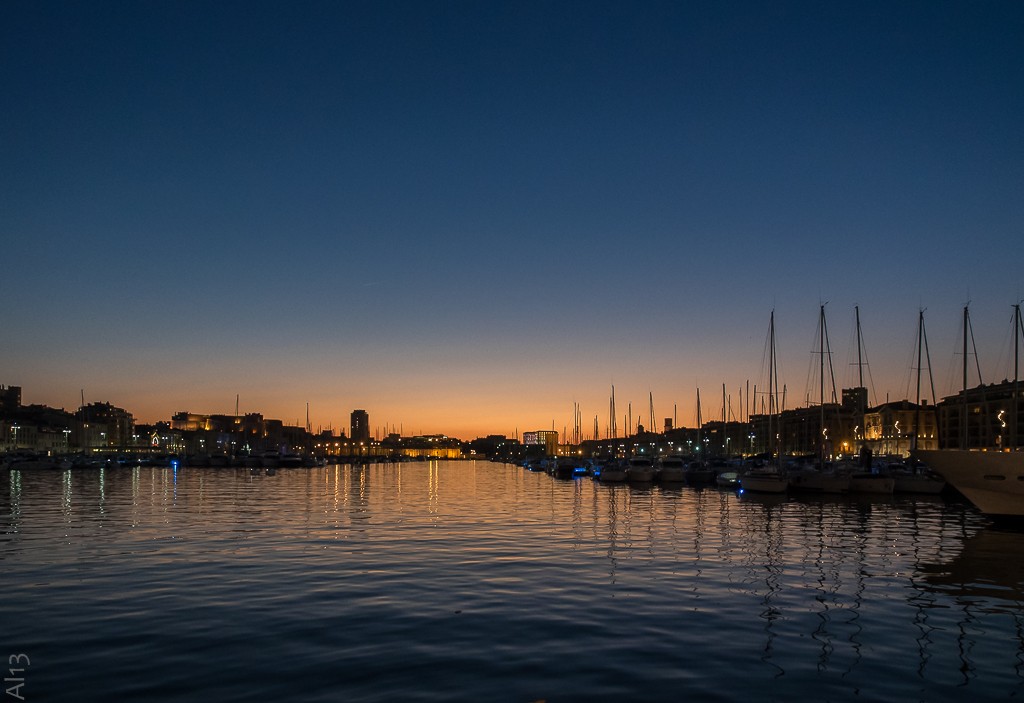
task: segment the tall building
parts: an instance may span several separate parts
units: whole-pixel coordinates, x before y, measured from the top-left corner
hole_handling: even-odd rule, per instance
[[[350,437],[353,442],[369,441],[370,438],[368,414],[365,410],[357,409],[351,412],[351,428]]]
[[[557,431],[541,430],[523,433],[523,445],[544,445],[546,454],[553,455],[557,453],[558,443],[558,435]]]
[[[0,411],[7,413],[15,413],[21,408],[21,400],[22,388],[19,386],[6,386],[0,385]]]

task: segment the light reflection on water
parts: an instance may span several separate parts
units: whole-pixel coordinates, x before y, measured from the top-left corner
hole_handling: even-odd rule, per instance
[[[475,461],[282,470],[271,476],[242,469],[156,469],[10,473],[0,512],[5,596],[0,603],[0,628],[7,648],[33,657],[29,690],[40,699],[252,700],[258,694],[293,700],[678,700],[904,699],[917,700],[1001,699],[1020,694],[1024,680],[1024,533],[997,530],[964,504],[929,498],[799,500],[688,488],[609,486],[587,480],[559,481],[512,466]]]

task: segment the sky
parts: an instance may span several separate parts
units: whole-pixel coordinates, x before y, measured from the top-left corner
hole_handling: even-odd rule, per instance
[[[352,408],[368,410],[371,428],[462,437],[570,428],[578,404],[585,434],[607,430],[610,387],[615,386],[617,426],[654,416],[693,426],[699,388],[703,419],[721,416],[723,383],[734,416],[743,417],[754,386],[767,387],[766,338],[774,309],[780,378],[790,408],[818,398],[817,322],[824,303],[837,388],[855,385],[863,368],[873,403],[916,396],[918,313],[923,309],[937,397],[959,388],[963,307],[969,306],[982,381],[1013,375],[1012,305],[1024,296],[1024,4],[1017,2],[188,2],[58,2],[13,0],[0,6],[0,248],[2,252],[0,384],[22,386],[24,402],[76,409],[82,399],[126,407],[140,423],[169,419],[175,412],[250,412],[304,425],[307,405],[312,428],[347,429]],[[859,306],[867,367],[858,367],[854,307]]]

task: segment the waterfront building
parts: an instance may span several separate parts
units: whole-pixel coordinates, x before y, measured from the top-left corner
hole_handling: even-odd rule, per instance
[[[558,448],[558,432],[553,430],[538,430],[524,432],[522,443],[527,446],[543,446],[545,455],[556,455]]]
[[[1020,420],[1024,409],[1020,392],[1022,384],[1004,380],[1000,383],[976,386],[946,397],[937,404],[939,441],[942,448],[963,449],[1012,449],[1024,446],[1024,426]]]
[[[370,436],[368,413],[362,409],[357,409],[352,411],[351,415],[350,436],[352,441],[359,442],[369,442]]]
[[[80,424],[79,446],[91,450],[105,450],[126,449],[135,446],[135,425],[134,416],[126,410],[105,402],[97,402],[81,406],[76,414]]]
[[[701,437],[703,446],[701,450],[705,456],[720,456],[729,457],[748,452],[750,448],[750,424],[746,422],[731,421],[724,423],[720,420],[704,423],[701,429]]]
[[[144,447],[152,452],[167,454],[185,454],[187,449],[186,442],[183,432],[172,428],[170,422],[158,422],[152,425],[146,424],[136,426],[136,432],[139,438],[139,447]]]
[[[489,435],[485,437],[480,437],[468,443],[470,451],[476,454],[490,457],[499,456],[510,457],[514,455],[519,446],[519,442],[515,440],[510,440],[504,435]]]
[[[926,400],[919,405],[906,400],[882,404],[865,412],[862,430],[858,430],[858,443],[865,443],[874,455],[907,457],[914,447],[921,449],[938,449],[935,406],[930,406]]]
[[[864,424],[863,406],[866,401],[866,392],[864,388],[842,389],[842,403],[825,403],[824,407],[815,405],[783,411],[772,418],[766,414],[752,415],[744,452],[749,453],[774,453],[777,449],[784,455],[794,456],[805,455],[818,455],[824,444],[825,454],[829,459],[856,454],[860,447],[857,439]],[[769,437],[769,426],[775,438]]]

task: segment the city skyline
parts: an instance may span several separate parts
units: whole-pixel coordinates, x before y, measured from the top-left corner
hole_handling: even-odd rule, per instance
[[[919,308],[925,312],[938,398],[959,389],[962,308],[968,303],[985,383],[1012,376],[1011,306],[1021,299],[1024,205],[1023,7],[1018,3],[702,4],[587,4],[258,3],[90,4],[43,2],[5,7],[0,82],[9,100],[0,139],[7,168],[0,174],[5,238],[3,384],[23,386],[26,402],[61,407],[106,400],[151,423],[181,412],[257,412],[289,422],[309,411],[312,426],[346,427],[351,408],[366,408],[372,425],[468,438],[571,426],[578,404],[585,434],[607,423],[609,389],[616,387],[617,416],[647,417],[651,395],[656,416],[692,426],[700,387],[705,421],[720,411],[722,383],[738,409],[738,389],[760,384],[769,313],[776,312],[781,378],[794,408],[810,393],[818,306],[826,305],[837,386],[850,387],[854,306],[859,304],[871,375],[871,404],[914,396],[912,367]]]

